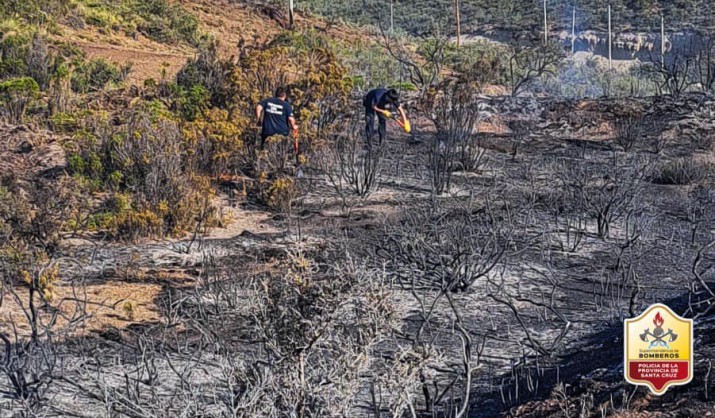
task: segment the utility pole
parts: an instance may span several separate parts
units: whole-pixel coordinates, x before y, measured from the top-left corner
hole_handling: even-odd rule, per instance
[[[611,10],[611,6],[609,3],[608,8],[608,46],[609,66],[609,70],[612,69],[612,29]]]
[[[544,41],[545,45],[548,45],[548,31],[547,10],[547,0],[544,0],[543,3],[544,24]]]
[[[573,10],[572,21],[572,36],[571,40],[572,40],[571,49],[572,57],[575,53],[575,46],[576,36],[575,32],[576,22],[576,10],[574,6]]]
[[[294,0],[289,0],[289,28],[292,30],[294,26]]]
[[[456,19],[457,41],[457,47],[459,48],[461,45],[461,23],[460,6],[460,2],[459,0],[455,0],[455,15]]]
[[[665,54],[666,50],[665,43],[665,33],[664,16],[661,16],[661,64],[663,68],[665,65]]]
[[[391,0],[390,3],[390,33],[393,34],[394,32],[394,0]]]

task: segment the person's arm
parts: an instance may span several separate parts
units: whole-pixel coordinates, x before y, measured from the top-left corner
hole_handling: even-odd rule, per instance
[[[287,119],[292,131],[297,134],[298,129],[298,125],[295,118],[292,107],[289,103],[287,106]]]
[[[371,107],[373,111],[383,114],[384,114],[388,111],[386,109],[382,109],[378,107],[379,101],[376,95],[375,97],[372,97]]]
[[[377,112],[385,114],[386,112],[389,113],[386,109],[379,108],[378,105],[379,104],[377,100],[375,99],[373,102],[372,109]]]
[[[391,117],[391,113],[386,109],[382,109],[377,106],[378,105],[373,105],[372,108],[374,111],[380,113],[389,118]]]
[[[262,103],[260,103],[255,107],[256,122],[258,126],[261,126],[262,123],[263,107]]]

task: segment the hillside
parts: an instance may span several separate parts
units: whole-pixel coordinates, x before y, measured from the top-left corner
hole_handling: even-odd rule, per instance
[[[4,36],[20,34],[26,38],[36,27],[45,32],[56,48],[81,51],[89,59],[102,58],[119,65],[132,64],[127,78],[128,84],[140,84],[147,79],[173,78],[186,61],[196,54],[200,45],[215,41],[221,58],[237,57],[239,53],[239,46],[248,47],[268,42],[288,27],[287,11],[272,5],[264,5],[255,1],[211,0],[151,0],[144,2],[125,0],[118,2],[102,0],[52,0],[47,2],[11,2],[0,5],[0,17],[4,18],[0,31]],[[345,25],[335,25],[318,18],[297,14],[296,29],[316,31],[327,36],[344,51],[346,57],[352,56],[351,46],[364,44],[369,39],[361,29]]]
[[[715,12],[712,2],[707,0],[590,0],[552,1],[548,3],[548,12],[552,31],[570,30],[573,6],[577,8],[577,27],[579,31],[596,30],[607,30],[607,5],[612,3],[614,29],[619,32],[659,31],[661,14],[665,16],[669,31],[714,29],[715,23]],[[475,33],[482,34],[503,31],[521,34],[529,32],[541,32],[543,27],[543,4],[541,0],[514,1],[486,0],[461,0],[463,33]],[[394,5],[395,27],[412,34],[428,34],[436,24],[444,26],[446,21],[453,21],[454,0],[441,0],[431,1],[421,0],[409,1],[395,0]],[[301,7],[331,18],[340,18],[358,23],[379,26],[381,21],[384,28],[389,27],[390,1],[362,1],[339,0],[328,2],[317,0],[304,0],[296,3]]]
[[[369,22],[368,1],[296,1],[298,7],[316,6],[316,13],[301,9],[290,29],[284,1],[198,0],[12,0],[0,2],[0,417],[165,418],[434,418],[711,417],[713,412],[715,299],[715,42],[703,43],[701,54],[686,61],[616,63],[583,51],[572,56],[557,44],[492,42],[478,37],[459,48],[439,33],[381,36]],[[694,322],[693,381],[660,397],[623,381],[622,323],[658,301]],[[496,16],[488,30],[532,30],[539,20],[525,7],[539,2],[464,2],[469,20],[479,7]],[[263,137],[255,105],[284,86],[298,126],[288,134]],[[396,104],[386,104],[384,136],[367,134],[363,94],[377,85],[397,89],[407,121]],[[449,9],[447,3],[418,1],[401,20],[415,34]],[[272,101],[271,113],[279,121],[290,122],[284,103]]]

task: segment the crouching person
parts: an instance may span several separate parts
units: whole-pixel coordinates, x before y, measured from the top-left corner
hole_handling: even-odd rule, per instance
[[[261,142],[260,147],[263,151],[267,139],[272,136],[278,135],[288,137],[292,131],[295,137],[297,137],[298,131],[298,126],[295,119],[291,105],[287,102],[287,90],[283,87],[279,87],[276,91],[274,97],[263,100],[256,107],[255,111],[257,122],[261,128]]]

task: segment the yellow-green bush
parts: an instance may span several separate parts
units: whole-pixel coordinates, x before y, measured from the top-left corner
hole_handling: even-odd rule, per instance
[[[198,171],[213,175],[230,172],[246,163],[249,157],[245,145],[245,135],[249,127],[248,118],[234,117],[225,109],[212,108],[203,112],[202,116],[193,121],[185,123],[182,128],[184,136],[187,142],[187,150]]]
[[[252,119],[252,110],[261,99],[272,96],[275,89],[280,86],[286,86],[289,91],[289,99],[302,127],[302,139],[311,138],[332,126],[338,115],[344,113],[349,105],[349,96],[352,86],[352,81],[345,68],[330,49],[316,48],[307,50],[278,44],[277,46],[268,46],[246,52],[234,68],[229,81],[228,94],[231,106],[237,116],[241,111],[244,117]]]
[[[28,108],[36,97],[39,91],[39,87],[36,81],[30,77],[23,77],[19,78],[14,78],[6,81],[0,82],[0,102],[3,106],[6,117],[13,123],[20,123],[24,117]]]
[[[115,237],[123,239],[135,239],[146,236],[175,235],[195,228],[197,223],[207,225],[217,215],[212,203],[215,193],[210,181],[200,169],[201,148],[206,140],[203,134],[193,138],[173,119],[171,114],[159,111],[151,103],[140,104],[129,113],[127,123],[117,126],[107,123],[108,115],[98,114],[90,116],[81,122],[82,127],[68,146],[69,171],[77,179],[78,183],[101,196],[104,202],[96,206],[86,218],[86,228],[96,230],[103,230]],[[217,129],[221,124],[215,124],[210,129]],[[204,132],[211,130],[206,126]]]

